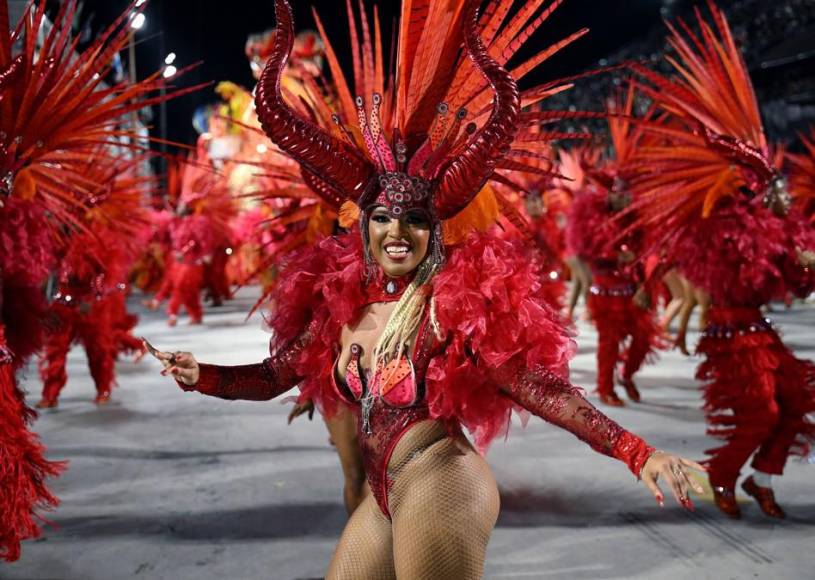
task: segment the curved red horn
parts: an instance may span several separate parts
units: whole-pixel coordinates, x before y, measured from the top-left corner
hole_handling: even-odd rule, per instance
[[[768,186],[777,175],[777,171],[773,166],[770,159],[757,149],[744,141],[734,137],[716,134],[704,125],[702,128],[705,140],[712,148],[730,160],[750,168],[754,171],[762,187]]]
[[[322,199],[335,209],[340,207],[348,199],[344,195],[329,184],[324,181],[317,175],[301,167],[300,174],[304,184],[306,185]]]
[[[493,109],[488,121],[463,152],[455,159],[449,163],[441,178],[435,201],[437,215],[442,219],[452,217],[470,203],[493,172],[498,161],[508,150],[517,132],[520,109],[520,100],[516,82],[505,69],[489,56],[478,31],[478,0],[469,0],[465,20],[465,45],[468,55],[488,82],[495,94]]]
[[[363,193],[374,171],[374,166],[355,148],[336,139],[322,129],[299,115],[284,102],[280,92],[280,81],[293,46],[294,34],[292,11],[287,0],[275,0],[275,10],[277,21],[277,32],[272,52],[258,85],[255,102],[259,120],[263,129],[270,139],[305,169],[339,192],[348,199],[355,200]],[[336,199],[325,199],[329,203],[334,204]]]

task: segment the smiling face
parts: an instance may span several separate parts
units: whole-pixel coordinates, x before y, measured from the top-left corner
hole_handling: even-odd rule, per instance
[[[392,218],[384,206],[377,206],[370,213],[368,224],[371,254],[388,277],[397,278],[413,272],[427,255],[431,233],[431,225],[427,214],[420,210],[410,210],[400,219]]]

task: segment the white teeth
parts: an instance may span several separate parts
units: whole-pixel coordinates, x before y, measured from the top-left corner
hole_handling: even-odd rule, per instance
[[[403,246],[392,246],[385,249],[386,253],[390,255],[398,256],[402,256],[407,254],[411,250],[407,247]]]

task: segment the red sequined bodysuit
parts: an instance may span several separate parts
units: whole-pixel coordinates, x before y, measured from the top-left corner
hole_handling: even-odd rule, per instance
[[[359,363],[363,349],[353,344],[345,382],[336,380],[336,365],[334,385],[342,399],[354,407],[359,416],[359,439],[368,483],[383,513],[388,516],[388,493],[397,474],[390,463],[391,455],[399,442],[417,423],[433,419],[424,393],[425,373],[434,358],[445,356],[446,344],[434,335],[426,313],[410,362],[404,361],[395,368],[386,367],[370,379]],[[637,477],[653,450],[642,439],[628,432],[597,410],[565,379],[543,367],[525,368],[506,363],[490,378],[502,387],[502,393],[516,404],[549,422],[568,430],[599,452],[622,460]],[[201,364],[199,381],[192,387],[179,383],[182,388],[226,399],[269,400],[285,392],[300,382],[294,367],[308,341],[302,338],[261,363],[239,366],[220,366]],[[368,291],[368,299],[375,301],[398,300],[399,294],[386,295]],[[461,427],[456,421],[442,421],[451,437],[461,433]],[[423,448],[412,450],[413,455],[421,454]]]

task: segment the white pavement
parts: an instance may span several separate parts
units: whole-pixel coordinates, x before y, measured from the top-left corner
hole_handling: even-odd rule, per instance
[[[97,409],[83,351],[78,349],[69,357],[69,380],[58,409],[43,413],[35,425],[54,459],[69,459],[69,471],[52,485],[63,504],[50,516],[58,527],[48,529],[43,539],[25,544],[20,562],[0,567],[0,578],[11,580],[214,579],[292,579],[322,577],[345,520],[338,461],[319,419],[286,425],[287,407],[279,403],[226,402],[180,391],[152,359],[118,364],[118,387],[109,406]],[[636,483],[622,464],[596,454],[572,436],[533,418],[525,430],[514,426],[508,441],[496,441],[488,456],[502,491],[502,511],[488,551],[486,578],[584,579],[607,578],[770,578],[774,580],[815,578],[815,466],[792,461],[784,478],[776,481],[777,496],[792,516],[784,523],[764,518],[753,503],[744,503],[744,520],[732,522],[719,515],[709,500],[698,499],[696,513],[686,512],[669,503],[661,510],[644,487]],[[658,447],[700,458],[712,442],[706,439],[693,372],[696,362],[671,351],[639,374],[644,403],[605,411]],[[243,320],[257,292],[250,288],[225,307],[207,310],[204,326],[167,328],[162,314],[145,312],[137,332],[150,338],[159,348],[192,350],[203,361],[227,364],[257,362],[265,356],[268,338],[257,319]],[[815,357],[815,307],[799,306],[773,316],[798,356]],[[586,324],[580,324],[579,353],[573,365],[573,381],[592,388],[596,334]],[[36,403],[40,385],[32,366],[26,382],[29,403]]]

